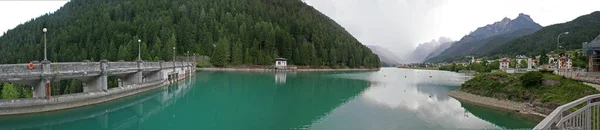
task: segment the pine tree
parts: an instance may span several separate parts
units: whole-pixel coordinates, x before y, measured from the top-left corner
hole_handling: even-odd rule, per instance
[[[238,42],[234,42],[231,46],[232,46],[231,51],[231,64],[234,65],[238,65],[242,63],[243,61],[243,59],[242,44]]]
[[[176,47],[174,48],[177,49],[176,44],[177,39],[176,38],[175,34],[172,34],[170,38],[167,41],[164,47],[163,46],[162,55],[162,59],[166,60],[164,61],[169,61],[173,60],[173,51],[177,51],[172,48]]]
[[[226,38],[220,38],[215,47],[215,51],[212,58],[211,59],[211,63],[216,66],[219,67],[223,67],[229,64],[230,57],[229,46],[229,40]]]

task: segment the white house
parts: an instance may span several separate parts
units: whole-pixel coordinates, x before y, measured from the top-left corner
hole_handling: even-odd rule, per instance
[[[275,58],[275,68],[278,69],[287,69],[287,59],[283,58]]]
[[[511,59],[509,58],[503,58],[499,59],[499,69],[501,70],[508,69],[509,67],[509,63],[510,65]]]

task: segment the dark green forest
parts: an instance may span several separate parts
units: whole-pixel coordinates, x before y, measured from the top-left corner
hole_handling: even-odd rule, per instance
[[[287,58],[290,64],[302,66],[341,68],[377,68],[381,65],[378,57],[334,21],[299,0],[71,0],[55,12],[35,18],[8,31],[0,37],[0,64],[23,63],[43,60],[43,35],[42,28],[47,28],[48,59],[52,62],[74,62],[86,60],[97,61],[104,59],[111,61],[123,60],[128,61],[137,60],[138,39],[141,39],[141,58],[146,61],[173,60],[173,47],[176,47],[175,53],[179,56],[196,55],[209,56],[214,67],[233,67],[243,65],[272,65],[274,58]],[[31,97],[31,88],[17,84],[3,83],[0,87],[3,91],[0,95],[5,99]],[[52,95],[56,95],[83,92],[81,81],[75,80],[53,81]],[[109,77],[109,88],[116,87],[116,77]]]
[[[48,58],[53,62],[79,61],[86,60],[97,61],[101,59],[133,61],[137,58],[137,40],[141,38],[141,46],[142,59],[147,61],[172,60],[172,47],[176,47],[176,55],[205,55],[211,57],[214,66],[256,65],[271,65],[273,58],[287,58],[291,64],[306,66],[328,66],[336,68],[348,67],[353,68],[363,67],[368,68],[380,67],[379,58],[335,22],[313,8],[298,0],[133,0],[72,0],[57,11],[51,14],[47,14],[31,20],[8,31],[0,39],[0,53],[3,57],[0,63],[25,63],[30,61],[43,59],[43,35],[42,28],[48,28]]]

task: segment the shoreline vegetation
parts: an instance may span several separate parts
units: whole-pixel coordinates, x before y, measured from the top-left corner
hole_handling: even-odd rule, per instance
[[[502,72],[497,72],[476,74],[473,78],[467,81],[460,86],[458,90],[453,91],[446,93],[450,96],[458,100],[488,107],[497,108],[513,111],[522,114],[544,118],[557,107],[585,96],[600,93],[595,87],[599,85],[585,83],[567,78],[547,72],[542,72],[534,71],[523,74],[510,74]]]

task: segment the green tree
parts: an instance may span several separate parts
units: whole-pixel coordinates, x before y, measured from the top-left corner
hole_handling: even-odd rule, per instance
[[[234,42],[231,46],[231,64],[234,65],[238,65],[242,63],[243,61],[243,55],[242,48],[242,44],[238,42]]]
[[[486,68],[488,69],[485,71],[490,72],[493,70],[498,70],[499,68],[499,62],[498,60],[494,60],[494,61],[488,64]]]
[[[521,60],[519,63],[519,68],[527,68],[528,66],[527,60]]]
[[[541,49],[539,53],[540,57],[538,60],[539,60],[539,65],[541,65],[548,64],[549,63],[549,59],[547,55],[545,50],[543,49]]]
[[[518,63],[516,59],[512,59],[510,63],[509,62],[509,67],[512,68],[517,68],[517,63]]]
[[[175,47],[177,39],[175,35],[176,34],[171,34],[171,36],[166,42],[165,46],[163,47],[162,54],[162,59],[166,60],[164,61],[169,61],[174,60],[173,57],[173,53],[177,50],[172,49]],[[177,49],[176,47],[175,49]]]
[[[153,61],[157,61],[161,59],[158,57],[162,57],[162,49],[161,51],[162,47],[162,42],[160,38],[159,37],[155,37],[152,44],[152,48],[150,53],[152,57],[154,57]]]
[[[19,95],[20,95],[18,91],[17,92],[17,88],[12,85],[14,84],[7,83],[3,83],[2,90],[2,99],[16,99],[20,97]]]
[[[543,74],[541,72],[535,71],[531,71],[526,73],[520,77],[519,78],[519,79],[525,87],[530,88],[534,88],[538,86],[542,83]]]
[[[118,54],[118,58],[116,58],[120,60],[124,60],[126,61],[131,60],[130,57],[130,52],[129,54],[130,50],[129,52],[128,46],[124,45],[121,45],[119,48]]]
[[[220,38],[215,47],[215,51],[212,58],[211,59],[211,63],[215,66],[219,67],[223,67],[227,65],[229,63],[230,57],[229,44],[229,40],[226,38],[222,38],[221,40]]]

